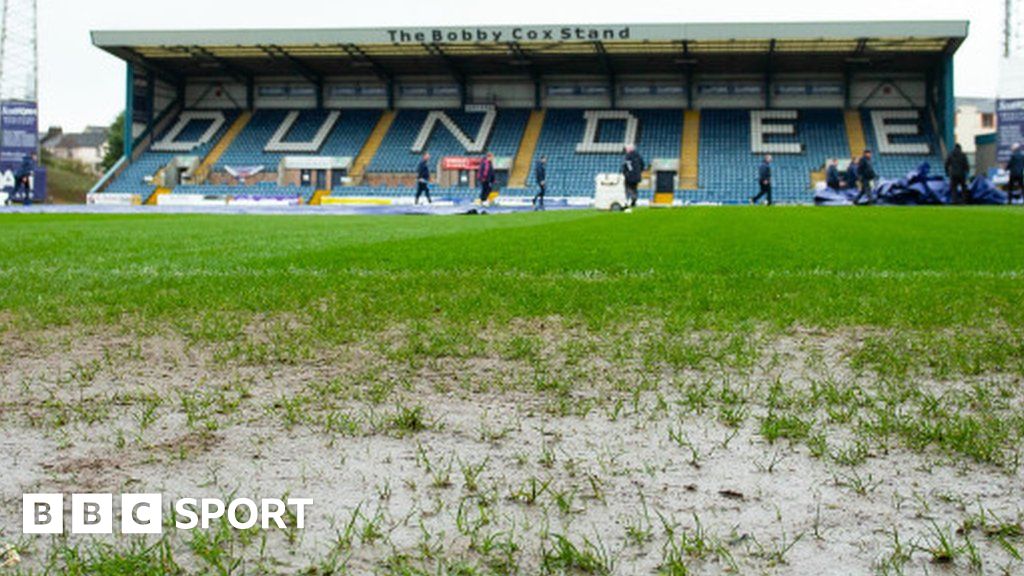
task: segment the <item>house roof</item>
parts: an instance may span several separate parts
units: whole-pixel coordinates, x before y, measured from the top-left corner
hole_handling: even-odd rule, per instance
[[[58,149],[93,148],[98,148],[103,146],[107,142],[108,138],[106,131],[88,131],[80,133],[66,133],[52,137],[50,141],[43,141],[44,147]]]

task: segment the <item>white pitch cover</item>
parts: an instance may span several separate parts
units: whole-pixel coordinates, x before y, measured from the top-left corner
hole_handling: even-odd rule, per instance
[[[226,121],[223,111],[186,111],[181,113],[176,123],[172,128],[163,138],[152,145],[150,150],[158,152],[189,152],[209,142],[217,133]],[[211,124],[197,141],[176,141],[177,138],[191,122],[198,120],[211,120]]]

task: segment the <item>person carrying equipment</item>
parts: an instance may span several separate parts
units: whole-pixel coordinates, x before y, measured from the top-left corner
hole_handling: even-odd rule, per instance
[[[538,192],[533,198],[531,202],[536,210],[544,210],[544,201],[546,193],[546,180],[547,160],[547,156],[542,156],[540,159],[535,171],[536,182],[539,188]]]
[[[1020,190],[1022,199],[1024,196],[1024,151],[1020,143],[1015,143],[1012,148],[1011,156],[1006,168],[1009,174],[1009,179],[1007,187],[1007,202],[1011,204],[1016,190]]]
[[[840,174],[838,168],[838,159],[832,158],[826,170],[826,184],[830,189],[837,190],[841,189],[841,183]]]
[[[773,160],[772,155],[768,154],[764,156],[763,161],[758,170],[758,175],[759,193],[751,199],[751,204],[757,204],[763,197],[767,197],[767,203],[770,207],[773,203],[772,190],[772,164]]]
[[[844,188],[856,188],[858,180],[857,170],[858,158],[851,158],[844,175],[842,184]]]
[[[481,191],[479,200],[482,205],[489,200],[496,178],[493,162],[494,157],[493,153],[488,152],[482,161],[478,173],[478,178]]]
[[[970,171],[970,165],[967,157],[964,153],[960,144],[956,144],[945,162],[945,171],[950,180],[951,203],[956,204],[963,204],[970,203],[970,191],[967,185],[967,178]]]
[[[17,196],[20,191],[23,195],[22,202],[25,206],[31,206],[33,193],[31,189],[31,179],[35,170],[35,154],[30,155],[25,155],[19,168],[15,175],[15,186],[11,197],[13,201]]]
[[[425,195],[427,200],[428,204],[432,204],[432,199],[430,193],[430,181],[431,175],[429,163],[431,157],[429,152],[423,154],[422,158],[417,168],[417,187],[415,197],[415,204],[418,205],[420,200],[421,195]]]
[[[866,196],[869,204],[875,203],[872,190],[872,183],[878,177],[873,167],[872,160],[872,150],[866,149],[859,161],[857,167],[857,173],[860,183],[860,190],[854,201],[855,205],[861,204],[861,200]]]
[[[636,207],[638,199],[638,187],[643,177],[643,173],[646,168],[644,160],[633,145],[629,145],[625,147],[625,158],[622,167],[622,173],[625,179],[626,197],[627,203],[629,207]]]

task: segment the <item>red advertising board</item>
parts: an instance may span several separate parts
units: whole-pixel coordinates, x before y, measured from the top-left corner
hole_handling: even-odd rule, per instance
[[[460,170],[473,171],[478,170],[482,160],[482,157],[453,157],[443,157],[441,165],[442,170]]]

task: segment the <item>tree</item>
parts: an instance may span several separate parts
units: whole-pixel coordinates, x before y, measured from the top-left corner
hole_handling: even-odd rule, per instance
[[[112,168],[123,155],[124,151],[124,124],[125,120],[124,113],[120,113],[108,130],[108,147],[102,163],[103,171],[105,172]]]

